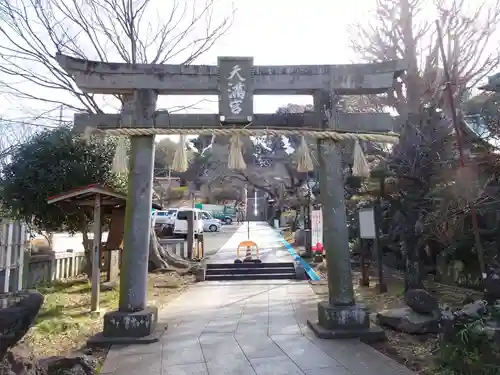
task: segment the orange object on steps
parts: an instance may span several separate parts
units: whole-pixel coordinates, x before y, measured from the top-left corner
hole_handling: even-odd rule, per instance
[[[245,240],[240,243],[237,248],[237,256],[239,259],[241,249],[245,249],[246,253],[245,252],[245,257],[251,259],[252,257],[252,249],[255,249],[255,257],[258,258],[259,256],[259,249],[256,243],[252,241],[248,240]]]

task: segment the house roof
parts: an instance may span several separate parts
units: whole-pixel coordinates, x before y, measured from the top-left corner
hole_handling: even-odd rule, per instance
[[[101,197],[101,205],[112,206],[125,205],[127,197],[123,194],[117,192],[112,189],[96,184],[92,184],[87,186],[77,188],[49,197],[47,201],[48,204],[63,203],[70,203],[79,206],[89,206],[93,205],[93,200],[98,193]],[[160,209],[162,208],[159,204],[152,203],[152,208]]]

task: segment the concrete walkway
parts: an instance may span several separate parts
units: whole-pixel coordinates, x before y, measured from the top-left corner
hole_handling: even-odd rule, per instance
[[[169,304],[160,314],[160,323],[167,322],[169,326],[159,342],[150,345],[112,346],[100,374],[129,375],[222,375],[226,374],[245,375],[288,375],[299,374],[322,375],[396,375],[409,375],[414,373],[357,340],[320,340],[306,327],[306,319],[317,316],[316,307],[317,299],[308,282],[284,281],[207,282],[197,284]],[[234,252],[234,244],[239,241],[242,232],[238,231],[221,250],[221,254]],[[260,234],[258,238],[270,240],[277,235],[270,228],[258,225]]]
[[[289,253],[281,244],[279,234],[274,230],[265,222],[242,223],[232,237],[222,246],[220,250],[209,259],[208,263],[233,263],[236,258],[236,250],[240,242],[250,239],[258,245],[260,253],[260,259],[264,262],[294,262]],[[240,258],[244,257],[244,253],[240,253]]]

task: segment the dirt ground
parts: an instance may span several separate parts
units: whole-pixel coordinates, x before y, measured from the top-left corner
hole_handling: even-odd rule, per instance
[[[390,329],[386,329],[387,341],[371,344],[373,347],[419,374],[429,374],[434,364],[434,353],[437,342],[437,335],[430,334],[424,335],[411,335],[395,331]],[[370,275],[370,287],[361,287],[359,281],[361,276],[360,272],[353,271],[353,282],[356,301],[367,305],[372,313],[387,309],[397,308],[406,306],[403,300],[404,286],[403,280],[395,273],[391,274],[385,273],[385,277],[388,289],[388,293],[378,294],[378,278]],[[450,306],[459,306],[467,296],[480,297],[480,295],[473,291],[434,283],[430,285],[426,285],[428,289],[441,303],[445,303]],[[313,290],[320,296],[328,297],[328,290],[326,278],[325,264],[315,267],[323,280],[316,282],[311,282]]]

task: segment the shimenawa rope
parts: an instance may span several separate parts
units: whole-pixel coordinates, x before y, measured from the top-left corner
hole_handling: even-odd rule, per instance
[[[116,136],[135,136],[158,135],[173,135],[182,134],[182,138],[188,135],[205,135],[228,136],[232,137],[231,145],[230,149],[231,159],[230,167],[238,169],[245,169],[246,165],[241,154],[241,136],[260,136],[264,135],[279,136],[296,136],[307,137],[315,139],[327,139],[338,141],[354,140],[359,142],[359,140],[386,143],[396,143],[400,140],[398,134],[391,132],[382,134],[360,133],[341,133],[330,130],[288,129],[262,129],[240,128],[230,128],[184,129],[162,128],[119,128],[106,130],[105,134]],[[187,168],[187,159],[184,163],[187,153],[180,149],[186,146],[183,141],[176,151],[176,158],[180,159],[178,165],[179,171],[184,172]],[[304,155],[309,150],[301,144],[299,148],[299,159],[303,160],[300,168],[306,170],[310,169],[310,165],[309,161],[310,155]],[[84,138],[89,137],[91,133],[102,132],[102,130],[94,129],[85,129]],[[119,163],[121,168],[124,163]]]

